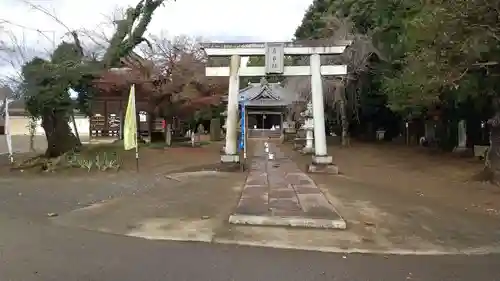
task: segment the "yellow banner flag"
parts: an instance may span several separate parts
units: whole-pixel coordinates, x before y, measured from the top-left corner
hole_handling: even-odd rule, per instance
[[[135,91],[135,85],[133,84],[130,89],[128,104],[126,110],[125,120],[124,125],[124,149],[129,150],[135,148],[137,149],[137,124],[136,120]]]

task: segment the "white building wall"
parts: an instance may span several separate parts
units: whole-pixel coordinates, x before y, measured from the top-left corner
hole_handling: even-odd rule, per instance
[[[10,121],[11,135],[29,135],[29,117],[25,116],[11,116],[9,120]],[[75,116],[75,122],[77,127],[78,133],[82,136],[89,136],[89,130],[90,122],[88,117],[80,116]],[[35,135],[41,135],[41,136],[45,135],[43,128],[41,125],[41,120],[37,120],[37,126],[35,131]],[[74,134],[74,128],[72,122],[69,122],[70,127]]]

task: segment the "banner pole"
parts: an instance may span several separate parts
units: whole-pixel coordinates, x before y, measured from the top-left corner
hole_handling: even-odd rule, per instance
[[[135,156],[136,160],[136,169],[138,173],[139,171],[139,156],[138,143],[136,146]]]
[[[136,167],[136,171],[139,172],[139,132],[138,134],[140,127],[140,116],[139,114],[139,119],[137,119],[138,116],[137,111],[137,98],[135,94],[135,84],[134,86],[134,113],[136,118],[135,123],[136,124],[135,137],[135,149]]]

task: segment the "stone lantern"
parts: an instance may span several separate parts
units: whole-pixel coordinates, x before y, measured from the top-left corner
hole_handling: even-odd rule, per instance
[[[304,124],[300,128],[306,131],[306,144],[304,148],[302,149],[302,153],[309,154],[314,153],[314,124],[312,107],[312,103],[310,101],[307,105],[307,106],[305,111],[301,112],[301,116],[305,119]]]

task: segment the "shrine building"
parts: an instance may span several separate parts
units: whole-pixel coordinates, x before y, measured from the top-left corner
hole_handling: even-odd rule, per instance
[[[260,83],[251,83],[246,87],[240,90],[238,98],[240,102],[240,106],[244,104],[246,115],[246,123],[248,130],[248,138],[265,137],[270,137],[277,138],[281,137],[284,131],[284,126],[288,126],[286,120],[291,120],[288,115],[290,106],[297,102],[300,102],[299,95],[285,88],[279,83],[269,83],[263,78]],[[222,101],[227,103],[227,96],[225,96]]]

